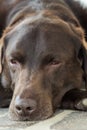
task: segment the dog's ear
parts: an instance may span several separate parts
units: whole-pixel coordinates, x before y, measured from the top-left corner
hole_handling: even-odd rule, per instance
[[[13,27],[8,27],[4,30],[2,38],[0,40],[0,75],[2,71],[2,63],[4,55],[3,57],[4,54],[4,50],[3,52],[4,49],[3,49],[5,45],[4,41],[6,40],[4,40],[7,34],[11,31]]]
[[[82,42],[81,41],[82,45],[81,43],[78,53],[78,58],[79,58],[81,62],[81,66],[84,72],[84,77],[83,77],[85,82],[85,86],[87,90],[87,42],[85,40],[85,34],[82,28],[80,27],[79,27],[77,28],[76,29],[77,34]]]
[[[72,23],[70,21],[69,25],[74,34],[82,41],[82,45],[87,49],[87,42],[85,40],[85,33],[79,22],[75,19],[74,19]]]
[[[85,82],[86,90],[87,88],[87,51],[83,45],[81,45],[78,55],[79,58],[81,62],[81,66],[84,72],[84,76],[83,74],[84,78],[83,76]]]
[[[75,25],[73,25],[75,24],[71,25],[72,30],[77,38],[77,42],[74,42],[75,46],[75,47],[77,58],[79,58],[79,60],[81,64],[81,66],[84,72],[84,76],[83,77],[85,82],[86,90],[87,88],[87,44],[85,40],[85,35],[84,31],[79,24]]]
[[[83,29],[80,27],[75,28],[76,31],[73,33],[77,33],[76,34],[78,37],[80,42],[78,45],[78,41],[76,47],[77,55],[81,63],[81,66],[84,72],[84,74],[83,78],[85,82],[85,86],[87,90],[87,44],[84,37],[85,35]],[[75,44],[76,44],[76,43],[75,42]]]
[[[0,40],[0,75],[2,71],[2,64],[3,52],[3,36]]]

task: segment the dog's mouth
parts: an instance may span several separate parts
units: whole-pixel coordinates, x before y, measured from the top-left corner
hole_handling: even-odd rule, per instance
[[[42,101],[40,96],[38,101],[34,98],[35,99],[30,98],[26,99],[19,99],[19,97],[16,97],[15,101],[13,96],[9,109],[9,117],[11,120],[15,120],[18,121],[16,120],[23,121],[37,121],[46,119],[52,116],[53,114],[53,107],[52,102],[50,96],[47,101],[47,97],[46,95],[44,96],[43,94],[42,99]]]
[[[53,111],[51,106],[49,105],[45,107],[45,110],[43,107],[39,109],[38,109],[35,111],[30,113],[32,114],[28,113],[20,113],[22,114],[17,113],[14,109],[10,109],[9,112],[9,117],[11,120],[20,121],[37,121],[44,120],[52,116],[53,115]]]

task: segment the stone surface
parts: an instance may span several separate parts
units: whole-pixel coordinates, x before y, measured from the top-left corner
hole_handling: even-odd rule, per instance
[[[18,122],[14,121],[11,121],[8,117],[8,109],[0,109],[0,130],[87,130],[87,112],[76,111],[66,110],[60,110],[55,113],[54,116],[46,120],[37,122],[33,122],[27,121],[23,122],[17,121]]]

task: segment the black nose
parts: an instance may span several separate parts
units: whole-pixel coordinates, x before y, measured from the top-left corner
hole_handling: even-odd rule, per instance
[[[31,114],[36,110],[37,104],[35,100],[28,98],[30,99],[23,99],[18,96],[17,95],[15,102],[15,108],[16,112],[20,115],[25,115],[29,114],[27,115]]]

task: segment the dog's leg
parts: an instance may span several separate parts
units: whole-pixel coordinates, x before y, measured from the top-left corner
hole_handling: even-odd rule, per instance
[[[65,94],[62,100],[61,104],[61,108],[66,109],[73,109],[78,110],[87,111],[87,91],[80,90],[76,89],[72,89],[74,90],[71,90]]]

